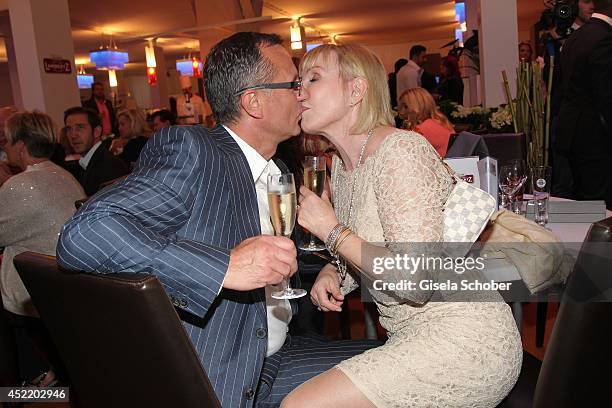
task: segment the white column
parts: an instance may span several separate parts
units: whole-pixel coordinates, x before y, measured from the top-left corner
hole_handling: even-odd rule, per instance
[[[479,35],[481,79],[484,105],[488,107],[493,107],[506,102],[503,85],[502,70],[507,71],[510,89],[514,96],[516,88],[516,68],[518,64],[518,37],[517,0],[480,0],[480,28]]]
[[[15,56],[19,79],[20,94],[23,108],[30,110],[37,109],[49,114],[56,122],[59,127],[63,122],[63,111],[72,106],[80,105],[80,101],[76,77],[76,68],[74,62],[74,49],[67,0],[8,0],[10,18]],[[63,59],[70,61],[72,72],[68,74],[60,73],[45,73],[43,58]]]

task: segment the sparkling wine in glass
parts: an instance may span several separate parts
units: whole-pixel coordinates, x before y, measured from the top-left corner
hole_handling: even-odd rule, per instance
[[[326,161],[324,156],[306,156],[304,162],[304,183],[305,187],[314,192],[320,197],[324,191],[326,179]],[[312,252],[324,250],[326,249],[325,245],[312,234],[310,234],[307,242],[302,244],[299,248],[306,251],[312,251]]]
[[[297,200],[293,174],[292,173],[280,174],[268,175],[267,186],[268,199],[271,222],[276,236],[282,236],[289,237],[293,230],[295,224]],[[278,299],[289,299],[298,298],[306,295],[306,291],[302,289],[294,289],[290,287],[289,279],[283,279],[283,290],[272,292],[271,297]]]

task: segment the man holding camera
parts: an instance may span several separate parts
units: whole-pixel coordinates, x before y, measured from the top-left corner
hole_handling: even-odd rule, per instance
[[[573,181],[572,198],[579,200],[605,200],[608,209],[612,209],[612,183],[609,176],[612,170],[612,83],[610,79],[612,75],[612,0],[593,0],[594,12],[590,20],[568,38],[562,47],[561,61],[562,98],[555,147],[556,152],[568,160],[571,169]]]

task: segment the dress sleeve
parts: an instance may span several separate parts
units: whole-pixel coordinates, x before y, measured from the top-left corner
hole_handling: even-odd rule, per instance
[[[391,140],[387,142],[379,164],[375,172],[375,192],[379,215],[384,233],[385,245],[394,257],[406,255],[415,260],[421,259],[421,265],[405,264],[400,268],[386,269],[381,276],[383,280],[391,282],[413,281],[416,289],[406,290],[392,290],[395,296],[421,304],[427,302],[432,295],[431,291],[418,289],[420,281],[433,279],[431,268],[424,266],[426,257],[435,257],[440,255],[443,236],[444,205],[452,184],[452,179],[432,146],[421,136],[413,132],[403,132],[390,136]]]

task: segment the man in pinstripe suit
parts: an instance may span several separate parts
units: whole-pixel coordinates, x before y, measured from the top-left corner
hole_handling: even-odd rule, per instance
[[[284,166],[271,160],[278,143],[299,133],[300,107],[297,100],[299,82],[296,70],[278,35],[238,33],[218,43],[209,54],[204,72],[207,94],[219,126],[209,131],[199,126],[162,129],[146,144],[132,175],[97,194],[63,228],[57,248],[58,261],[63,267],[102,273],[125,271],[153,273],[159,278],[175,306],[180,309],[186,329],[223,407],[277,407],[285,395],[303,381],[376,344],[372,342],[329,342],[287,336],[287,326],[292,314],[289,302],[272,302],[266,287],[294,274],[297,270],[295,245],[287,238],[270,236],[271,230],[265,196],[266,174],[280,172]]]

